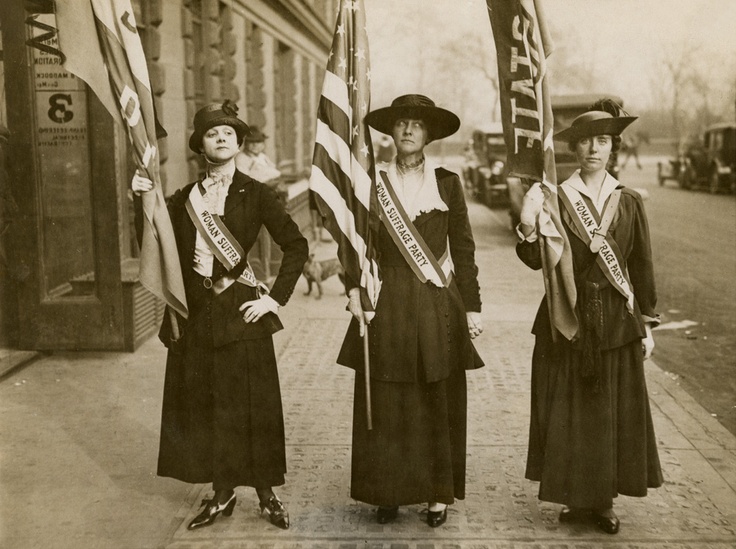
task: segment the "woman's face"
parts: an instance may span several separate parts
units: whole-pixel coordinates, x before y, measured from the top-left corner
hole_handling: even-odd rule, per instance
[[[265,142],[262,141],[258,142],[246,142],[244,148],[246,152],[253,155],[257,155],[265,150]]]
[[[586,137],[579,140],[576,145],[575,149],[577,160],[581,167],[581,171],[588,173],[606,169],[612,150],[612,137],[609,135],[597,135],[599,136]]]
[[[425,124],[422,120],[414,119],[400,119],[395,122],[392,135],[396,146],[398,155],[403,156],[421,152],[427,143],[428,137],[428,132]]]
[[[228,125],[219,125],[211,128],[205,132],[202,142],[202,151],[208,159],[216,163],[220,163],[225,162],[233,158],[239,151],[237,134],[234,128]]]

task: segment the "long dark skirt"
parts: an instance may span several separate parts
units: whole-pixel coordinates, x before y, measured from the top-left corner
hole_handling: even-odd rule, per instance
[[[373,430],[366,430],[365,382],[362,373],[356,373],[354,405],[351,489],[351,498],[370,504],[388,506],[432,502],[453,503],[455,499],[464,499],[465,491],[467,400],[466,376],[464,369],[454,372],[448,379],[432,383],[396,383],[371,380]]]
[[[565,343],[554,345],[546,338],[538,337],[533,354],[531,419],[526,478],[540,482],[539,499],[579,508],[609,509],[618,494],[640,497],[646,496],[648,487],[659,487],[663,482],[646,387],[640,340],[602,353],[602,366],[598,392],[580,373],[580,354]]]
[[[277,368],[272,339],[268,338],[239,341],[217,348],[188,339],[181,354],[168,354],[164,390],[158,474],[191,483],[212,482],[215,490],[244,486],[263,487],[283,485],[286,467],[283,414]]]

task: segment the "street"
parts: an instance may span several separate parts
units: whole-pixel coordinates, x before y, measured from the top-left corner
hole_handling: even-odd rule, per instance
[[[655,333],[656,346],[653,357],[657,364],[677,381],[705,408],[735,435],[736,428],[736,197],[732,195],[711,195],[704,191],[681,190],[674,181],[667,181],[663,187],[657,185],[656,157],[644,157],[640,171],[631,162],[620,174],[620,180],[625,186],[647,190],[649,197],[644,203],[649,219],[655,271],[659,295],[658,308],[663,323]]]

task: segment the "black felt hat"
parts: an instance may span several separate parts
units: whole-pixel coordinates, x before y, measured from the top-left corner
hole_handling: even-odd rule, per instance
[[[249,131],[245,134],[244,138],[244,142],[248,143],[249,142],[263,142],[269,137],[264,133],[256,126],[250,126]]]
[[[396,121],[400,119],[415,119],[424,121],[427,127],[431,141],[453,135],[460,128],[460,120],[455,114],[448,110],[436,106],[434,102],[426,96],[417,94],[410,94],[398,97],[392,101],[392,105],[369,112],[365,120],[370,126],[383,133],[391,135]]]
[[[576,117],[572,122],[570,127],[555,134],[554,138],[558,140],[565,141],[569,143],[576,143],[582,138],[600,135],[620,135],[624,129],[637,119],[637,117],[629,116],[620,116],[616,117],[609,113],[604,111],[593,110],[584,113]]]
[[[237,117],[238,108],[236,104],[230,100],[226,100],[222,103],[213,103],[202,108],[195,114],[193,123],[194,130],[189,140],[189,146],[191,150],[197,153],[202,153],[202,139],[205,133],[212,127],[222,125],[228,125],[234,128],[237,138],[239,144],[241,144],[245,135],[249,129],[248,125]]]

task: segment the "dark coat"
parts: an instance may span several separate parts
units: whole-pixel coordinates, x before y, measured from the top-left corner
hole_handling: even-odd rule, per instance
[[[213,482],[213,489],[228,489],[243,485],[262,487],[283,484],[286,465],[283,416],[276,361],[271,334],[283,327],[276,314],[268,313],[256,323],[245,323],[238,308],[244,302],[258,298],[255,289],[236,282],[216,297],[203,286],[203,277],[192,269],[196,237],[196,230],[185,207],[192,184],[174,194],[168,203],[181,263],[189,311],[189,319],[180,319],[181,337],[175,344],[171,344],[169,319],[167,314],[159,337],[169,346],[163,399],[158,474],[193,483]],[[271,297],[283,306],[288,301],[308,256],[307,242],[273,190],[236,170],[226,200],[223,222],[246,251],[252,248],[263,226],[283,252],[282,264],[270,292]],[[225,274],[225,268],[215,259],[212,280]]]
[[[297,226],[286,212],[276,193],[269,187],[236,170],[231,184],[221,219],[246,252],[251,249],[257,240],[261,227],[265,227],[283,253],[282,261],[269,295],[281,305],[285,305],[291,295],[308,257],[308,245]],[[258,323],[244,323],[239,307],[243,302],[257,298],[256,289],[237,283],[212,300],[214,346],[218,347],[237,340],[252,339],[268,336],[284,327],[276,315],[268,313]],[[200,278],[192,268],[196,238],[196,230],[188,215],[185,205],[194,182],[175,193],[167,202],[175,234],[184,280],[185,288],[200,284]],[[187,295],[190,309],[189,322],[179,317],[180,326],[184,330],[197,314],[198,303],[195,296]],[[169,319],[166,314],[159,336],[167,346],[171,339],[171,329]],[[224,269],[216,259],[213,280],[224,274]]]
[[[603,509],[611,508],[616,494],[644,497],[649,489],[663,483],[645,380],[641,339],[645,334],[643,315],[655,320],[656,297],[647,219],[641,197],[634,191],[620,187],[622,197],[608,233],[621,250],[635,296],[635,314],[628,313],[625,298],[609,284],[587,246],[572,230],[572,219],[560,201],[561,216],[571,245],[576,286],[580,289],[590,282],[598,283],[602,318],[599,346],[600,356],[597,366],[578,339],[572,344],[560,335],[553,341],[546,300],[542,302],[532,330],[536,336],[532,365],[531,410],[526,478],[540,482],[540,499],[573,507]],[[539,242],[523,242],[517,244],[517,254],[529,267],[541,269]],[[578,301],[579,318],[583,318],[581,307],[585,297]]]
[[[625,298],[613,287],[595,262],[595,256],[588,247],[572,230],[573,221],[560,199],[560,210],[572,251],[574,275],[579,289],[585,281],[599,284],[603,315],[603,327],[600,344],[600,350],[616,348],[645,336],[643,316],[648,320],[656,319],[655,307],[657,302],[648,225],[641,196],[635,191],[619,186],[622,192],[619,206],[609,229],[609,233],[620,249],[628,272],[635,297],[634,315],[628,313]],[[539,240],[532,242],[521,241],[517,246],[517,256],[532,269],[542,269]],[[532,331],[536,335],[552,333],[546,299],[543,299],[537,314]],[[588,198],[582,195],[593,212],[593,207]]]
[[[474,257],[475,247],[461,183],[457,175],[439,167],[436,174],[440,196],[449,207],[449,211],[432,210],[417,217],[414,224],[435,256],[440,258],[449,244],[455,274],[449,288],[439,288],[429,282],[423,284],[416,276],[382,224],[378,240],[378,261],[382,277],[382,285],[375,316],[370,325],[370,337],[371,377],[378,380],[400,382],[431,382],[447,379],[452,371],[479,368],[484,364],[473,347],[468,332],[466,311],[480,311],[481,307],[477,268]],[[354,318],[350,324],[337,362],[356,370],[363,370],[363,350],[357,322]],[[348,286],[355,286],[355,282],[348,281]]]

